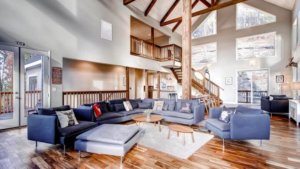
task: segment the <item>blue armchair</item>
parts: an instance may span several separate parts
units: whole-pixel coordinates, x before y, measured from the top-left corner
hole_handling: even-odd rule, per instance
[[[254,109],[241,106],[238,106],[235,111],[235,112],[230,118],[229,124],[219,120],[220,115],[223,109],[221,108],[215,108],[210,111],[209,117],[206,121],[205,126],[209,131],[211,131],[222,139],[223,143],[223,151],[224,149],[224,140],[255,140],[253,139],[262,140],[269,140],[270,136],[270,119],[269,115],[264,113],[259,109]]]
[[[65,152],[65,148],[67,144],[72,144],[75,140],[76,136],[96,126],[96,123],[92,122],[94,115],[92,109],[73,109],[75,115],[79,123],[78,125],[62,128],[60,126],[56,115],[56,111],[70,110],[70,106],[60,106],[62,107],[48,108],[43,108],[38,110],[38,113],[35,113],[28,116],[28,127],[27,125],[28,133],[28,140],[36,141],[36,149],[38,142],[42,142],[52,144],[62,144],[64,147],[64,154]]]

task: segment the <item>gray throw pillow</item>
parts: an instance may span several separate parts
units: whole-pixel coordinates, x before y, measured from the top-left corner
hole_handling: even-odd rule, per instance
[[[60,124],[61,128],[63,128],[76,125],[78,124],[78,122],[76,118],[72,109],[71,110],[61,111],[56,111],[57,116]]]
[[[165,111],[167,111],[169,106],[168,104],[164,103],[162,110]]]
[[[180,110],[181,113],[192,113],[191,107],[190,103],[184,103],[186,104],[182,104],[182,106]]]

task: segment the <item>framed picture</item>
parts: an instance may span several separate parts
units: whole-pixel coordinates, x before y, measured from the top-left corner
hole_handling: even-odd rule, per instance
[[[276,83],[284,83],[284,75],[276,75]]]
[[[225,85],[232,85],[233,81],[233,78],[231,77],[225,77]]]
[[[52,84],[56,84],[57,85],[62,84],[62,68],[60,67],[52,67]]]
[[[106,21],[102,20],[101,21],[101,38],[107,40],[112,41],[112,24]]]

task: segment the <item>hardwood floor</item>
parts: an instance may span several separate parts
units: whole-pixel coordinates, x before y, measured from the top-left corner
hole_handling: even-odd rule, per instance
[[[271,137],[270,141],[264,141],[262,146],[259,145],[259,141],[225,141],[226,147],[224,153],[222,150],[222,143],[220,139],[216,137],[198,150],[187,160],[183,160],[145,147],[135,146],[127,155],[123,164],[123,168],[143,169],[158,168],[183,169],[192,168],[231,168],[300,168],[300,129],[296,127],[295,122],[289,120],[285,117],[273,116],[271,123]],[[112,156],[91,154],[83,153],[80,162],[78,160],[78,154],[70,148],[65,156],[62,153],[62,148],[59,146],[55,146],[39,143],[39,147],[38,152],[35,152],[35,143],[27,140],[27,131],[25,127],[21,129],[16,129],[0,132],[0,168],[3,169],[17,168],[15,169],[32,168],[65,168],[69,169],[76,168],[84,169],[95,168],[120,168],[120,158]]]

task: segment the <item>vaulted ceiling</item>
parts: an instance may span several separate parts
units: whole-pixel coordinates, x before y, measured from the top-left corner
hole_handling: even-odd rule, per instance
[[[134,8],[136,8],[141,11],[144,12],[145,16],[148,16],[153,18],[161,23],[161,26],[167,26],[171,29],[181,34],[182,30],[181,22],[182,8],[182,4],[180,0],[123,0],[125,5],[129,5]],[[213,10],[219,9],[225,7],[241,2],[242,2],[247,0],[192,0],[193,5],[192,6],[192,12],[194,17],[192,19],[192,25],[199,18],[201,14],[208,13]],[[295,4],[295,0],[265,0],[265,1],[287,9],[292,10]]]

